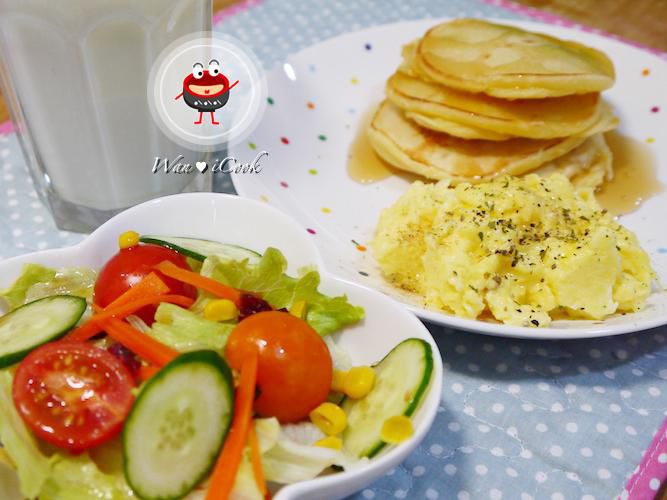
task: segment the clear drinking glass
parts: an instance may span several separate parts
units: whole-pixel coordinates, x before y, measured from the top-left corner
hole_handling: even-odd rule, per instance
[[[122,209],[158,196],[180,192],[196,183],[198,189],[205,189],[206,178],[210,186],[211,175],[151,173],[156,157],[172,159],[182,153],[194,162],[197,158],[167,138],[154,123],[148,106],[147,85],[150,69],[162,50],[173,41],[192,32],[207,31],[211,29],[211,0],[0,0],[0,78],[4,94],[37,192],[50,209],[59,228],[88,232]]]

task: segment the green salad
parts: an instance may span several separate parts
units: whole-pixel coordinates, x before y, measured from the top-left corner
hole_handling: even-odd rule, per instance
[[[315,478],[327,470],[343,470],[361,466],[388,445],[397,444],[412,436],[411,418],[427,390],[433,368],[431,345],[420,339],[406,339],[373,366],[355,366],[336,343],[334,334],[363,321],[365,311],[344,297],[321,293],[319,272],[306,268],[289,277],[283,253],[272,247],[259,252],[228,244],[182,237],[141,236],[130,230],[119,236],[119,249],[99,270],[83,268],[56,269],[29,263],[10,287],[0,291],[0,488],[6,500],[25,498],[46,500],[133,499],[263,499],[282,485]]]

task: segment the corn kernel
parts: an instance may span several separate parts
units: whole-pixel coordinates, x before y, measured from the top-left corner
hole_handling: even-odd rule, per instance
[[[389,418],[383,423],[380,436],[383,441],[390,444],[397,444],[411,437],[413,433],[413,427],[410,418],[406,416],[401,415],[399,416],[394,416]]]
[[[347,396],[354,399],[360,399],[364,397],[373,389],[375,381],[375,372],[371,367],[367,366],[352,367],[346,374],[344,384],[344,391]]]
[[[118,241],[119,248],[123,249],[135,246],[139,243],[140,236],[137,232],[133,231],[126,231],[119,236]]]
[[[239,312],[235,304],[231,300],[225,299],[220,299],[216,300],[212,300],[204,307],[204,315],[205,319],[213,321],[229,321],[237,318]]]
[[[347,418],[345,413],[340,407],[333,403],[329,402],[326,402],[321,404],[310,413],[310,419],[320,430],[329,436],[333,436],[343,431],[347,424]]]
[[[289,313],[301,319],[304,319],[306,315],[306,303],[303,299],[295,302],[290,308]]]
[[[337,437],[333,436],[328,436],[315,442],[314,445],[316,446],[333,449],[334,450],[341,450],[343,445],[341,439]]]
[[[345,379],[348,372],[345,371],[334,369],[333,372],[331,387],[331,390],[337,392],[344,392],[345,385]]]

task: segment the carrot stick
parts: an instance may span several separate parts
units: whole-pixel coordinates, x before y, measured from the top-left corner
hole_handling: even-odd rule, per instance
[[[100,325],[101,322],[112,317],[121,319],[149,305],[158,304],[162,302],[170,302],[185,307],[189,307],[195,302],[191,298],[179,295],[154,295],[140,298],[132,302],[119,305],[112,307],[111,305],[100,311],[99,306],[95,307],[98,312],[81,325],[70,332],[67,337],[68,340],[84,341],[92,337],[103,330]]]
[[[125,322],[114,318],[110,318],[100,322],[100,325],[109,336],[146,361],[161,368],[179,355],[179,352],[164,344],[141,332]]]
[[[133,302],[141,298],[152,295],[161,295],[169,293],[170,289],[159,277],[156,273],[152,272],[145,276],[137,283],[122,294],[109,304],[107,307],[114,307]]]
[[[102,331],[97,321],[93,320],[94,316],[88,320],[81,325],[70,332],[66,337],[67,340],[79,341],[83,341],[87,340],[91,338]]]
[[[248,430],[252,423],[252,407],[254,402],[258,360],[257,354],[245,359],[241,368],[239,385],[236,392],[232,425],[210,479],[206,500],[227,500],[233,488],[243,451],[247,440]]]
[[[257,485],[260,492],[263,497],[266,496],[267,488],[261,461],[261,452],[255,430],[254,426],[251,421],[248,431],[248,440],[250,445],[253,474]]]
[[[113,307],[109,306],[94,316],[95,320],[100,321],[111,317],[122,318],[129,315],[146,306],[158,304],[162,302],[168,302],[185,307],[189,307],[193,304],[194,300],[189,297],[178,295],[155,295],[153,296],[144,297],[133,302]]]
[[[146,365],[142,364],[139,369],[139,377],[142,381],[146,381],[156,374],[156,373],[160,371],[160,367],[153,365]]]
[[[169,293],[169,287],[160,279],[156,273],[151,272],[136,284],[127,290],[108,305],[107,308],[115,308],[149,296],[163,295]],[[72,331],[68,334],[68,338],[72,340],[87,340],[101,331],[90,319]],[[105,309],[93,303],[92,306],[93,310],[99,314]]]
[[[186,270],[179,267],[169,261],[164,261],[153,267],[163,274],[177,280],[191,285],[204,290],[220,298],[229,299],[239,306],[240,297],[241,293],[237,289],[223,284],[217,281],[201,275],[195,272]]]

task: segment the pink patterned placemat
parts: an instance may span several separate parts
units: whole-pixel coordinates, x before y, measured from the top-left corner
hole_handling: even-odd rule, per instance
[[[6,121],[1,123],[0,124],[0,135],[4,135],[12,133],[14,130],[13,124],[10,119]]]
[[[645,452],[641,461],[628,481],[624,490],[618,498],[622,500],[649,500],[653,499],[664,482],[667,481],[667,418],[661,426],[649,447]]]
[[[263,0],[243,0],[228,7],[218,10],[213,16],[212,22],[214,26],[221,21],[226,18],[247,10],[255,6],[260,4]]]

